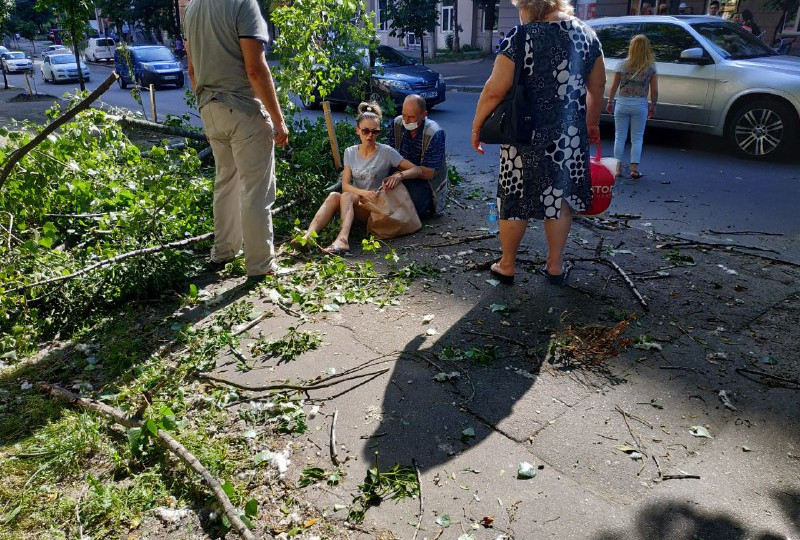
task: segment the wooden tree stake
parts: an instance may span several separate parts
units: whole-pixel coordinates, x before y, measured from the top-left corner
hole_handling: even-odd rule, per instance
[[[335,167],[338,169],[342,169],[342,163],[338,143],[331,113],[330,104],[328,101],[323,101],[322,104],[327,130],[331,146]]]

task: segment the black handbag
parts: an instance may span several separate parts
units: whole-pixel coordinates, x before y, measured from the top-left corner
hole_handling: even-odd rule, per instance
[[[530,144],[534,128],[533,107],[534,103],[522,79],[525,50],[525,42],[528,37],[524,26],[520,24],[517,28],[515,72],[513,85],[500,103],[484,122],[480,130],[480,141],[487,144]]]

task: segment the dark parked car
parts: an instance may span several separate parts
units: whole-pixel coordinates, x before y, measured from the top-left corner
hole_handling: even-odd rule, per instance
[[[377,48],[375,56],[375,65],[372,74],[371,100],[380,101],[388,97],[397,105],[401,104],[407,95],[416,93],[425,98],[428,109],[445,101],[446,86],[443,77],[438,73],[421,64],[388,46],[382,45]],[[351,79],[337,87],[326,99],[332,103],[343,104],[358,104],[363,98],[363,84],[356,79]],[[305,103],[308,108],[318,107],[320,103],[319,96],[314,101]],[[368,63],[368,55],[364,53],[364,63]]]
[[[121,48],[115,51],[115,71],[121,76],[118,80],[120,87],[124,89],[134,83],[140,86],[148,86],[152,83],[156,86],[167,85],[174,85],[180,89],[184,84],[184,77],[182,65],[167,47],[161,46],[134,46],[126,48],[130,55],[130,62],[133,73],[129,70],[128,63],[123,56]]]

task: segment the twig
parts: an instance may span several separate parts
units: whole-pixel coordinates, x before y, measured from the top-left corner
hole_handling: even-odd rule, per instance
[[[663,478],[663,476],[661,468],[659,463],[655,455],[651,455],[652,458],[656,465],[658,474],[658,478],[659,480]]]
[[[711,229],[705,231],[711,234],[728,235],[753,235],[776,236],[784,236],[784,233],[778,233],[759,231],[719,231]]]
[[[64,113],[48,125],[35,137],[23,146],[19,148],[9,156],[0,172],[0,190],[16,164],[27,154],[46,139],[52,133],[57,129],[68,122],[79,113],[86,109],[98,98],[111,87],[118,77],[117,72],[112,72],[104,82],[86,98]]]
[[[217,479],[202,465],[198,459],[168,433],[160,429],[156,433],[156,439],[179,458],[182,462],[199,475],[212,491],[223,509],[233,528],[246,540],[255,540],[255,536],[247,527],[242,520]],[[100,402],[85,398],[60,387],[46,383],[38,383],[38,387],[55,397],[60,397],[81,408],[89,410],[111,418],[115,422],[129,428],[143,428],[144,422],[130,418],[122,411]]]
[[[306,385],[282,383],[259,386],[251,386],[245,385],[231,381],[206,373],[199,373],[198,377],[232,386],[244,390],[257,392],[275,390],[289,390],[306,391],[320,389],[332,386],[346,381],[373,376],[377,377],[389,371],[389,367],[382,370],[340,378],[334,381],[314,383]],[[328,381],[327,378],[322,381]]]
[[[708,347],[707,343],[700,339],[693,336],[686,330],[679,325],[677,323],[676,326],[682,333],[688,337],[697,344],[701,346],[702,347],[706,348]]]
[[[694,372],[698,371],[694,368],[690,367],[678,366],[660,366],[659,369],[666,370],[682,370]]]
[[[463,209],[467,209],[468,207],[453,197],[449,195],[448,194],[447,199],[451,202],[452,202],[458,206]]]
[[[615,409],[622,415],[624,422],[632,438],[633,442],[637,448],[643,455],[647,456],[647,454],[641,445],[638,439],[631,428],[627,419],[628,414],[617,405],[615,405]]]
[[[623,269],[614,261],[605,258],[601,258],[597,260],[610,266],[621,276],[627,285],[639,302],[644,307],[645,311],[649,311],[649,307],[641,294],[636,287],[633,282]]]
[[[273,315],[273,311],[264,311],[263,313],[233,333],[232,336],[236,337],[251,329],[267,318]]]
[[[433,244],[424,246],[430,248],[434,248],[450,246],[455,245],[496,238],[496,234],[485,234],[460,237],[449,242],[445,242],[437,244]]]
[[[333,464],[338,467],[340,464],[337,453],[336,444],[336,424],[339,412],[337,408],[334,413],[330,433],[330,451],[331,459]]]
[[[10,212],[4,212],[2,213],[7,213],[9,217],[9,223],[7,231],[8,232],[8,236],[7,247],[10,252],[11,249],[12,233],[14,221],[14,215]]]
[[[669,474],[661,476],[661,480],[667,481],[665,480],[685,479],[700,479],[700,475],[688,474]]]
[[[736,368],[735,372],[742,374],[744,373],[749,374],[757,375],[763,377],[795,385],[800,387],[800,381],[792,379],[782,377],[770,374],[762,371],[749,369],[750,368]]]
[[[83,498],[88,487],[88,484],[85,484],[79,495],[76,503],[75,512],[76,520],[78,525],[79,533],[79,540],[84,540],[84,531],[80,515],[80,506]]]
[[[418,520],[412,540],[416,540],[418,534],[421,527],[424,511],[424,496],[421,482],[420,477],[420,473],[418,465],[415,458],[412,458],[412,465],[414,466],[416,478],[418,484],[419,490],[419,511]]]
[[[56,218],[82,219],[87,218],[98,218],[110,215],[109,211],[104,213],[94,213],[72,214],[67,214],[55,213],[45,214],[45,217]]]
[[[726,250],[730,250],[734,248],[766,252],[780,254],[779,251],[771,249],[744,245],[740,244],[716,243],[693,241],[686,241],[682,242],[673,242],[655,245],[658,249],[675,248],[699,248],[703,249],[716,248],[722,248]]]
[[[133,257],[151,254],[169,249],[185,246],[212,238],[214,233],[210,232],[205,234],[158,246],[130,251],[98,262],[89,266],[67,275],[55,277],[29,284],[23,285],[7,291],[7,293],[11,293],[31,288],[50,284],[68,280],[87,274],[99,268],[107,266]]]
[[[614,407],[620,412],[630,418],[636,420],[651,429],[653,429],[653,425],[649,422],[645,420],[638,416],[623,410],[617,405]]]

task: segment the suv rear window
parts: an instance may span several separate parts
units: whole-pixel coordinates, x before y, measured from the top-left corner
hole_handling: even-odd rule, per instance
[[[114,46],[115,44],[113,39],[97,39],[96,42],[96,46],[101,47],[110,46]]]
[[[633,24],[618,24],[599,26],[593,26],[602,45],[604,56],[608,58],[624,58],[627,56],[630,40],[638,31],[639,23]]]

